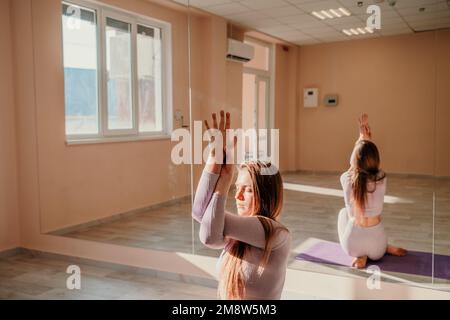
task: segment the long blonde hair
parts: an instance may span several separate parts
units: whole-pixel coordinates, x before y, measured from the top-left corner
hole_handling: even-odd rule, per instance
[[[239,169],[245,169],[249,172],[252,182],[253,191],[254,195],[252,216],[257,216],[264,229],[266,242],[262,259],[258,267],[258,274],[261,275],[269,259],[272,247],[271,243],[274,237],[275,233],[274,227],[271,221],[276,221],[279,217],[281,212],[283,200],[283,185],[280,173],[276,169],[276,173],[268,175],[260,174],[263,169],[273,169],[274,167],[271,163],[258,161],[249,161],[241,165]],[[219,297],[226,299],[243,299],[245,296],[245,281],[243,275],[242,265],[244,256],[251,246],[248,244],[237,240],[231,239],[228,244],[227,251],[223,258],[222,276],[219,285]]]

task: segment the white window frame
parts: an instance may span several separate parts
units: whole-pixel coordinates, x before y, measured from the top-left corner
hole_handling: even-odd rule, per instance
[[[136,38],[136,31],[131,17],[108,9],[103,9],[101,12],[101,19],[100,25],[102,38],[102,55],[103,59],[101,60],[102,66],[102,88],[104,100],[104,104],[102,109],[102,118],[103,134],[106,136],[119,136],[134,135],[138,134],[138,122],[136,121],[138,105],[137,95],[136,92],[138,91],[136,77],[137,70]],[[106,42],[106,22],[107,18],[111,18],[126,23],[130,25],[130,48],[131,88],[131,104],[132,128],[128,129],[108,129],[108,105],[107,74],[106,57],[107,53]]]
[[[66,134],[66,140],[67,144],[76,144],[109,142],[142,140],[169,139],[173,129],[172,86],[172,32],[170,23],[94,1],[84,0],[64,0],[60,3],[71,4],[87,8],[95,11],[96,15],[97,31],[97,72],[98,124],[99,134]],[[106,21],[107,17],[125,22],[131,24],[131,63],[132,107],[133,127],[130,129],[108,129],[107,81],[106,60]],[[162,95],[162,130],[151,132],[139,132],[139,98],[137,48],[137,25],[159,28],[161,31],[161,49]]]
[[[269,91],[268,89],[269,97],[269,125],[268,123],[270,129],[274,128],[275,124],[275,51],[275,44],[266,42],[256,38],[248,36],[246,36],[244,40],[245,41],[256,43],[267,48],[269,53],[268,70],[265,70],[248,67],[243,67],[243,72],[246,73],[253,74],[258,77],[269,79]]]

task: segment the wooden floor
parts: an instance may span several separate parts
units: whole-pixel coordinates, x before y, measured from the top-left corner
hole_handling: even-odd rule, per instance
[[[76,261],[81,270],[81,290],[69,290],[66,286],[66,281],[69,276],[66,272],[67,267],[75,262],[69,258],[53,258],[46,256],[39,256],[29,253],[22,253],[6,258],[0,258],[0,299],[74,299],[93,300],[112,299],[155,300],[178,299],[182,300],[189,299],[197,300],[216,299],[216,288],[158,278],[154,276],[133,272],[124,267],[118,268],[92,264],[87,262],[83,263]]]
[[[194,281],[185,277],[183,281],[168,280],[178,278],[172,274],[154,276],[156,271],[101,262],[90,260],[24,250],[20,253],[6,257],[0,257],[0,300],[10,299],[19,300],[144,300],[217,300],[217,282],[203,279]],[[81,290],[67,290],[66,282],[69,275],[66,271],[68,266],[74,264],[79,266],[81,271]],[[281,299],[298,300],[324,298],[286,290],[282,292]],[[195,284],[199,282],[203,285]]]
[[[450,179],[410,176],[388,175],[387,200],[384,207],[383,219],[390,243],[411,250],[434,252],[438,254],[450,255]],[[114,221],[73,231],[64,235],[69,237],[160,250],[186,252],[218,257],[219,252],[205,248],[198,240],[198,223],[193,224],[190,214],[191,205],[188,199],[179,203],[168,205]],[[337,227],[337,214],[344,204],[340,190],[339,175],[328,173],[294,173],[283,175],[287,187],[285,191],[285,201],[281,220],[290,230],[293,236],[291,263],[294,264],[294,258],[299,248],[307,239],[314,238],[338,242]],[[227,203],[228,210],[235,212],[234,201],[232,197]],[[194,236],[191,235],[194,226]]]

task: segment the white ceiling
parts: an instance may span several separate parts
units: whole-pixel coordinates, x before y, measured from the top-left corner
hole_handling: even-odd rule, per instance
[[[189,1],[189,5],[217,15],[222,16],[236,24],[247,27],[290,42],[301,45],[364,38],[411,33],[421,31],[445,28],[450,28],[450,0],[362,0],[363,4],[360,8],[357,4],[358,0],[173,0],[186,5]],[[366,9],[369,4],[378,4],[381,9],[381,29],[371,34],[348,36],[343,33],[342,29],[350,28],[365,27],[368,16]],[[311,15],[311,11],[316,11],[339,8],[343,7],[351,11],[351,16],[347,17],[321,20]],[[395,1],[395,6],[389,6],[390,1]],[[426,8],[421,13],[418,8]]]

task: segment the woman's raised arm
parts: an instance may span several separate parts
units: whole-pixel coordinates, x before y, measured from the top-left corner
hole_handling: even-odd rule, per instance
[[[362,140],[367,140],[371,141],[372,137],[371,134],[371,130],[368,121],[368,115],[365,113],[364,113],[358,118],[359,128],[359,139],[356,141],[358,142]]]
[[[209,155],[209,157],[202,173],[195,195],[192,211],[192,216],[196,221],[201,222],[206,209],[210,201],[220,176],[222,169],[223,161],[218,161],[218,160],[215,154],[216,149],[211,149]],[[216,112],[212,114],[212,128],[210,128],[207,120],[203,121],[207,130],[217,130],[221,133],[223,146],[226,147],[226,130],[230,128],[230,114],[220,110],[220,120],[218,124]]]

